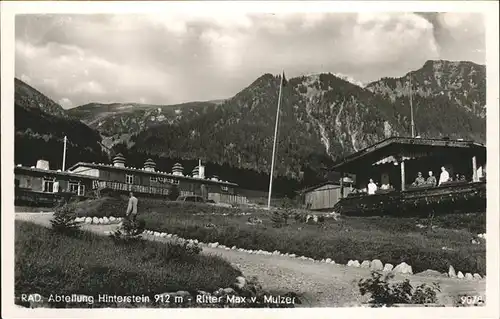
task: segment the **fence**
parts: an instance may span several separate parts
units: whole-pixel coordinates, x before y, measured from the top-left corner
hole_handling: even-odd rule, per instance
[[[130,191],[140,193],[152,194],[157,195],[169,195],[171,189],[167,188],[148,186],[129,184],[119,182],[105,181],[98,181],[99,188],[104,189],[110,189],[118,191]]]

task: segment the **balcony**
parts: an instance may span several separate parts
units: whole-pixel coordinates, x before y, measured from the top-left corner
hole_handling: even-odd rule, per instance
[[[98,188],[101,190],[107,189],[110,190],[122,192],[130,192],[146,194],[159,195],[163,195],[167,196],[170,192],[170,188],[159,187],[130,184],[120,182],[108,181],[98,181]]]

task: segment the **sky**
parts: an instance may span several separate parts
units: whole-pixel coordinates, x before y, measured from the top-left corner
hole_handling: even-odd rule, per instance
[[[484,17],[477,13],[289,13],[272,14],[258,13],[249,14],[239,13],[208,15],[192,12],[184,14],[112,15],[17,15],[15,28],[15,75],[66,108],[74,107],[92,102],[107,103],[124,103],[171,104],[219,99],[232,97],[264,73],[279,74],[284,69],[287,77],[329,72],[345,75],[364,84],[387,76],[398,77],[417,69],[430,59],[465,60],[485,64],[485,32]]]

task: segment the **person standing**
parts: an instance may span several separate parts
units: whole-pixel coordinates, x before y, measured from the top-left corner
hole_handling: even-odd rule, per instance
[[[376,192],[378,187],[377,186],[374,182],[373,179],[370,179],[368,184],[367,187],[368,191],[368,195],[372,195]]]
[[[421,172],[418,172],[417,176],[415,180],[412,185],[413,186],[420,186],[424,184],[425,184],[425,180],[424,177],[423,177]]]
[[[441,172],[439,181],[438,186],[443,184],[444,183],[449,181],[450,179],[450,178],[449,174],[444,166],[440,168],[442,172]]]
[[[138,211],[137,207],[138,203],[138,199],[133,195],[133,192],[130,192],[129,196],[130,195],[127,208],[126,215],[129,220],[134,221],[136,220]]]
[[[429,175],[427,179],[426,184],[433,186],[433,187],[436,186],[437,181],[435,176],[433,176],[433,172],[431,171],[429,171],[428,174]]]

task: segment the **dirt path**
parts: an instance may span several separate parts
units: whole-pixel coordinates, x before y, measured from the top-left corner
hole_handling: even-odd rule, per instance
[[[266,290],[277,291],[293,291],[303,296],[305,307],[319,307],[354,306],[367,299],[360,295],[357,284],[359,280],[370,276],[370,271],[366,269],[349,267],[302,260],[279,256],[257,255],[231,250],[216,248],[203,247],[203,253],[218,255],[236,265],[246,277],[256,276]],[[396,275],[395,280],[401,281],[408,277],[413,287],[422,283],[431,284],[436,281],[441,287],[441,292],[438,296],[441,303],[452,306],[459,295],[480,296],[485,300],[486,280],[473,281],[443,277],[429,277],[414,275]],[[16,213],[16,219],[34,222],[41,225],[50,226],[51,213]],[[84,224],[83,229],[101,234],[116,229],[116,225],[92,225]],[[160,241],[168,241],[168,239],[145,235],[149,240]]]

